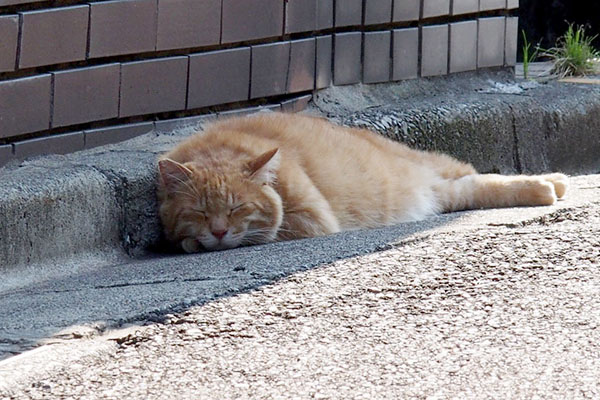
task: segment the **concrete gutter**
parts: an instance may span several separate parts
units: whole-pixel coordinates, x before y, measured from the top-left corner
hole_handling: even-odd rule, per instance
[[[516,84],[507,71],[490,71],[390,84],[335,87],[317,93],[308,110],[349,125],[364,126],[417,147],[442,151],[471,162],[482,172],[527,173],[557,170],[572,174],[600,172],[600,87],[560,83],[538,84],[520,81]],[[169,149],[193,129],[178,129],[174,132],[156,132],[122,143],[64,156],[51,156],[6,166],[0,170],[0,272],[16,271],[38,263],[116,248],[132,256],[139,256],[161,245],[160,223],[157,217],[155,191],[155,160],[159,154]]]

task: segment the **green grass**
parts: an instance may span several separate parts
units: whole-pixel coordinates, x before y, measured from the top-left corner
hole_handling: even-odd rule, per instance
[[[523,44],[522,50],[523,52],[523,74],[525,79],[528,79],[529,71],[529,64],[537,59],[539,51],[539,46],[535,46],[532,50],[531,43],[527,39],[526,34],[524,30],[522,30]]]
[[[563,77],[575,75],[579,76],[586,75],[596,72],[596,68],[593,59],[600,57],[600,53],[592,46],[592,42],[597,36],[586,36],[585,29],[583,26],[574,27],[572,23],[565,34],[558,39],[556,47],[543,51],[543,56],[549,57],[554,64],[552,72],[562,78]]]

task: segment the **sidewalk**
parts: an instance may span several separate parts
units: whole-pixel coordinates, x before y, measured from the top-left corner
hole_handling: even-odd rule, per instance
[[[574,177],[568,198],[551,207],[502,209],[450,214],[417,223],[223,252],[145,260],[108,267],[95,274],[83,274],[44,285],[34,285],[1,297],[0,310],[15,314],[10,329],[31,324],[39,329],[45,322],[30,318],[44,316],[69,328],[45,340],[49,345],[0,362],[0,398],[20,399],[63,398],[113,399],[360,398],[596,398],[600,393],[600,329],[599,265],[600,255],[600,175]],[[124,329],[104,330],[128,322]],[[104,321],[105,329],[98,329],[98,321]],[[19,316],[17,303],[24,305]]]

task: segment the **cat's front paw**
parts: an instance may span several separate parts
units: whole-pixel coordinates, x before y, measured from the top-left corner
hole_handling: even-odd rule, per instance
[[[181,242],[181,246],[183,250],[187,253],[196,253],[200,251],[201,247],[198,241],[194,239],[190,238],[186,238]]]
[[[569,185],[569,181],[568,176],[561,173],[552,173],[554,174],[543,175],[542,177],[543,179],[552,183],[557,197],[560,199],[564,197],[568,189]]]

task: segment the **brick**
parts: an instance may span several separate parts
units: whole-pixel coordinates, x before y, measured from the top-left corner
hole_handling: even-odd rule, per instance
[[[96,129],[84,131],[85,141],[85,148],[91,148],[120,142],[154,131],[154,126],[152,122],[141,122],[143,123],[130,124]]]
[[[0,41],[0,72],[11,71],[15,69],[16,62],[17,46],[19,24],[18,21],[18,16],[8,15],[10,16],[0,16],[0,38],[3,38]]]
[[[361,70],[362,34],[359,32],[353,32],[349,33],[334,34],[335,47],[334,58],[334,72],[333,77],[335,85],[341,85],[359,83],[361,79]]]
[[[427,18],[448,15],[450,10],[450,0],[423,0],[423,4],[422,15],[423,18]]]
[[[420,19],[421,5],[421,0],[394,0],[393,9],[393,13],[392,18],[393,22],[416,21]]]
[[[222,43],[228,43],[253,40],[279,36],[283,35],[283,25],[284,9],[282,0],[223,0],[222,10]]]
[[[32,139],[14,143],[14,147],[15,157],[19,159],[24,159],[29,157],[53,154],[66,154],[85,149],[84,148],[84,139],[83,132],[76,132],[71,133]]]
[[[450,61],[449,72],[452,73],[475,70],[477,67],[477,31],[478,33],[477,21],[468,21],[450,24]]]
[[[392,0],[365,0],[365,7],[364,24],[367,25],[380,24],[387,23],[391,22],[392,14]]]
[[[106,65],[65,71],[54,73],[54,96],[52,126],[57,127],[112,118],[118,117],[120,68],[120,64],[115,63]]]
[[[22,27],[19,63],[19,68],[24,68],[83,60],[86,56],[88,26],[89,6],[78,6],[34,11],[21,13]]]
[[[448,67],[448,35],[449,30],[448,25],[435,25],[422,27],[422,35],[421,52],[422,56],[421,69],[421,75],[422,77],[443,75],[447,73]]]
[[[500,66],[504,65],[505,41],[505,17],[494,17],[492,18],[483,18],[479,19],[478,41],[478,68]]]
[[[221,18],[221,0],[158,0],[157,50],[163,50],[195,47],[219,44],[220,40]]]
[[[0,138],[6,137],[48,129],[50,120],[51,84],[51,74],[45,74],[32,77],[4,81],[0,82]]]
[[[390,80],[391,58],[390,59],[391,37],[391,31],[384,31],[382,32],[370,32],[364,34],[364,56],[363,79],[363,83],[373,83],[386,82]]]
[[[287,90],[288,93],[294,93],[302,91],[313,90],[315,83],[315,57],[316,47],[314,38],[291,41],[290,63],[288,75]]]
[[[505,66],[516,66],[518,32],[518,17],[506,17],[505,46]]]
[[[15,5],[27,3],[33,3],[38,2],[45,1],[47,0],[0,0],[0,6]]]
[[[470,13],[474,13],[479,11],[479,0],[461,0],[459,1],[454,1],[452,4],[452,8],[451,15],[457,15]]]
[[[290,52],[290,42],[280,42],[280,43],[252,46],[252,60],[251,93],[250,98],[256,98],[283,94],[286,92],[287,76]]]
[[[286,24],[285,29],[286,33],[291,33],[311,31],[316,30],[317,16],[317,0],[288,0],[286,8]]]
[[[334,11],[334,0],[317,0],[317,29],[321,30],[331,28],[334,26]]]
[[[335,13],[335,27],[352,26],[357,26],[362,24],[362,0],[336,0]]]
[[[156,40],[156,0],[116,0],[91,3],[90,24],[90,42],[89,57],[93,58],[106,56],[146,52],[155,50]]]
[[[506,0],[480,0],[480,11],[494,10],[501,9],[505,9],[506,7]]]
[[[307,108],[309,103],[312,99],[312,94],[302,96],[298,97],[281,102],[281,111],[283,112],[294,113],[302,111]]]
[[[13,146],[9,144],[7,145],[0,145],[0,167],[1,167],[5,165],[14,158],[13,150]]]
[[[519,8],[519,0],[507,0],[507,9],[512,9]]]
[[[174,57],[169,58],[126,63],[121,65],[120,117],[178,110],[184,110],[186,105],[188,57]]]
[[[392,80],[414,79],[418,77],[419,38],[419,32],[418,28],[409,28],[405,29],[398,29],[393,31],[392,70]]]
[[[249,47],[204,53],[190,56],[190,67],[188,101],[188,109],[199,108],[214,105],[247,100],[249,95],[250,81],[250,56],[251,52]]]
[[[330,86],[332,82],[332,35],[322,36],[316,38],[316,70],[315,85],[316,89],[322,89]]]

